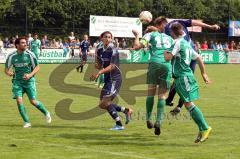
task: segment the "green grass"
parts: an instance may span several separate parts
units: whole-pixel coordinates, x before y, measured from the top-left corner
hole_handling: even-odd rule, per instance
[[[135,112],[132,122],[126,126],[126,130],[118,132],[113,132],[108,130],[114,123],[107,113],[88,120],[64,120],[58,117],[55,112],[55,107],[57,102],[65,98],[72,98],[73,102],[70,110],[75,113],[83,112],[95,107],[98,102],[98,98],[96,97],[82,95],[83,90],[79,89],[75,86],[81,85],[86,86],[91,88],[95,94],[100,93],[93,84],[87,81],[83,81],[83,75],[72,70],[65,79],[66,84],[72,84],[71,87],[66,88],[66,92],[59,92],[51,87],[49,83],[49,78],[52,71],[59,65],[41,65],[41,70],[37,76],[37,84],[39,100],[46,105],[51,112],[54,120],[50,126],[46,126],[42,114],[32,106],[29,103],[25,95],[25,103],[32,125],[32,129],[22,129],[22,121],[18,113],[15,101],[11,99],[11,79],[7,77],[2,73],[0,85],[0,103],[1,108],[0,115],[0,159],[37,159],[41,158],[48,159],[77,159],[81,158],[86,159],[95,159],[99,158],[104,159],[111,158],[118,159],[122,158],[135,159],[141,159],[145,158],[156,159],[217,159],[240,159],[240,139],[239,135],[240,129],[240,73],[239,71],[240,65],[207,65],[207,71],[213,82],[211,85],[205,85],[200,77],[198,69],[196,74],[200,88],[201,98],[195,102],[202,110],[209,124],[213,127],[213,131],[207,142],[200,144],[194,144],[193,142],[197,134],[197,128],[193,121],[182,115],[187,115],[185,108],[178,119],[169,116],[164,122],[162,126],[162,133],[159,138],[153,134],[153,130],[148,130],[145,125],[144,117],[145,111],[145,98],[142,96],[136,98],[136,102],[133,106]],[[146,69],[134,72],[130,72],[126,75],[131,78],[139,74],[145,73]],[[131,87],[134,91],[139,89],[144,90],[147,85],[140,85]],[[119,98],[120,105],[127,105],[123,99]],[[68,93],[72,88],[80,94],[72,93]],[[121,93],[128,93],[127,90],[122,89]],[[3,72],[3,65],[0,65],[0,71]],[[167,107],[165,112],[169,112],[171,108]],[[63,68],[62,73],[67,72]],[[61,82],[56,82],[58,86]],[[129,95],[134,94],[131,91]],[[56,81],[61,77],[59,76]]]

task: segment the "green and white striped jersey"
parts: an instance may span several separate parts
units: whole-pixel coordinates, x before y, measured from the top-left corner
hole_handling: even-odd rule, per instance
[[[176,39],[174,47],[172,51],[172,55],[174,56],[172,60],[173,70],[172,68],[173,74],[176,78],[182,76],[189,75],[193,75],[193,73],[190,67],[190,64],[191,60],[196,60],[199,56],[196,52],[192,47],[188,41],[187,41],[182,37],[177,39]]]
[[[19,80],[24,80],[23,78],[24,74],[28,74],[32,72],[34,68],[38,65],[38,62],[35,55],[31,51],[27,50],[23,51],[25,52],[19,53],[16,51],[8,55],[7,60],[6,58],[5,68],[10,69],[12,65],[13,66],[14,72],[14,79]],[[33,78],[29,79],[30,80],[34,80],[34,76]]]
[[[163,63],[165,63],[166,62],[164,58],[164,52],[167,51],[171,52],[173,48],[174,42],[174,40],[169,36],[164,33],[160,33],[156,31],[157,32],[154,32],[148,33],[144,35],[140,42],[141,43],[146,47],[149,45],[150,45],[150,56],[151,54],[150,62]]]

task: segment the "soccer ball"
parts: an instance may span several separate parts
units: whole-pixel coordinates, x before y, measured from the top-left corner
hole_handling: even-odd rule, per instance
[[[152,16],[151,12],[147,11],[142,11],[139,16],[140,21],[144,24],[150,23],[152,20]]]

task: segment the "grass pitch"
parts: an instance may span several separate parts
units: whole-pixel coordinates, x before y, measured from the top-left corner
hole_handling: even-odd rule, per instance
[[[180,115],[176,118],[171,117],[168,113],[172,108],[166,106],[166,117],[162,126],[162,133],[159,137],[155,136],[153,130],[147,130],[145,123],[145,97],[141,94],[136,96],[136,103],[132,102],[134,111],[133,119],[130,124],[126,126],[126,130],[115,132],[108,130],[113,126],[114,122],[107,113],[91,118],[91,114],[81,117],[88,120],[77,120],[80,112],[84,112],[94,108],[98,102],[98,95],[99,91],[93,83],[88,81],[84,80],[84,74],[77,73],[73,68],[71,72],[67,71],[75,66],[73,65],[63,65],[54,78],[52,76],[58,65],[49,64],[41,65],[41,70],[37,76],[38,99],[45,104],[52,114],[53,120],[51,125],[46,126],[43,116],[37,109],[30,105],[26,96],[24,96],[24,101],[32,126],[30,129],[22,129],[23,124],[17,109],[15,101],[11,99],[11,79],[2,73],[0,77],[1,78],[0,87],[0,103],[1,108],[0,115],[0,159],[38,159],[42,158],[47,159],[95,159],[99,158],[104,159],[110,158],[118,159],[122,158],[133,159],[210,159],[240,159],[240,125],[239,127],[240,119],[240,65],[232,65],[228,64],[218,65],[207,65],[207,72],[213,83],[210,85],[204,85],[197,68],[196,76],[200,87],[200,99],[194,103],[198,105],[206,117],[207,122],[212,126],[213,131],[209,138],[205,143],[197,144],[193,143],[197,133],[197,128],[184,108]],[[119,99],[119,105],[127,106],[127,97],[132,97],[135,91],[144,91],[147,86],[143,84],[129,86],[130,92],[126,87],[122,87]],[[138,71],[130,71],[125,75],[129,78],[133,78],[138,75],[145,74],[147,71],[142,69]],[[72,99],[72,104],[70,108],[70,114],[66,113],[66,108],[64,104],[58,102],[64,99]],[[84,87],[90,88],[90,92],[86,92]],[[1,72],[3,72],[4,65],[0,65]],[[92,112],[98,115],[98,110]],[[65,79],[61,74],[67,75]],[[177,104],[178,97],[175,101]],[[83,88],[79,88],[80,84]],[[154,109],[156,113],[156,105]],[[76,120],[68,120],[72,118]],[[59,104],[56,110],[57,103]]]

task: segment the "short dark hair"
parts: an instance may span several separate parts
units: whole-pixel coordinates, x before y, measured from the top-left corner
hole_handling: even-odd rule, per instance
[[[166,23],[167,23],[167,19],[165,17],[161,16],[157,18],[154,20],[154,25],[160,25],[165,22]]]
[[[26,39],[25,37],[20,37],[16,39],[15,42],[15,47],[21,43],[19,42],[23,39],[27,40]]]
[[[176,36],[180,36],[183,35],[183,27],[180,23],[176,22],[177,23],[173,23],[171,26],[171,30]]]
[[[110,34],[112,39],[113,37],[113,36],[111,32],[110,31],[106,31],[102,33],[101,32],[100,38],[104,38],[102,37],[106,34]]]

